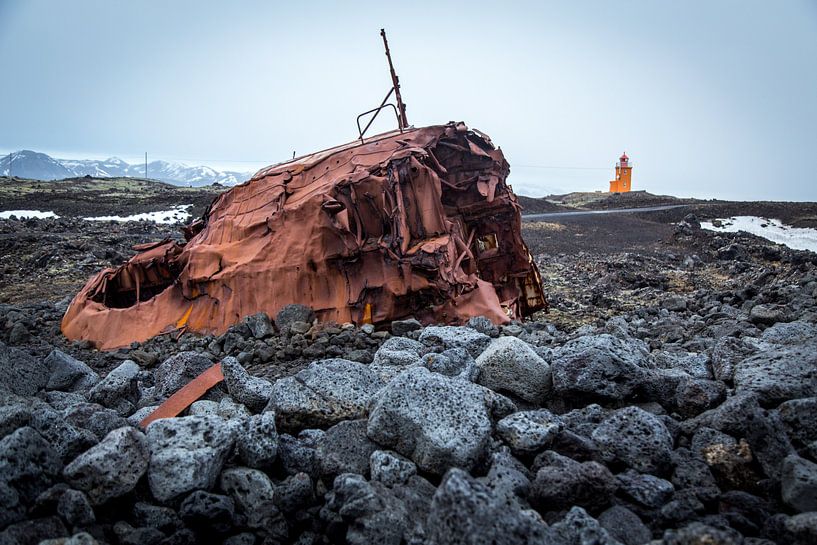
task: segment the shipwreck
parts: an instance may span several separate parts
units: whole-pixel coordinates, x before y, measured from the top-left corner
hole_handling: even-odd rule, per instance
[[[546,308],[539,272],[522,238],[520,207],[506,180],[510,169],[501,150],[484,134],[459,122],[420,128],[409,127],[384,35],[393,85],[380,107],[370,111],[375,116],[388,105],[394,109],[399,129],[368,138],[358,124],[359,137],[356,141],[259,170],[248,182],[230,189],[216,198],[203,216],[184,228],[186,242],[168,240],[135,247],[136,255],[119,267],[106,269],[93,276],[73,299],[62,321],[62,332],[70,339],[88,340],[101,349],[111,349],[177,330],[219,335],[248,315],[264,312],[273,315],[287,304],[298,303],[311,307],[320,321],[386,324],[393,320],[413,316],[426,323],[459,323],[479,314],[501,324]],[[386,103],[394,92],[398,106]]]

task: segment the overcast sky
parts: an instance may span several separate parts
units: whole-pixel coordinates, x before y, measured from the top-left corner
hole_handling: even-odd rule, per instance
[[[407,106],[409,122],[417,126],[460,120],[489,134],[511,163],[510,181],[518,193],[541,196],[553,192],[606,189],[617,157],[626,149],[634,164],[634,188],[662,194],[743,199],[817,200],[817,0],[596,1],[554,2],[285,2],[181,2],[0,0],[0,150],[35,149],[60,157],[120,157],[137,162],[146,150],[150,158],[249,170],[355,139],[357,114],[378,105],[391,85],[378,29],[385,26]],[[393,119],[383,118],[377,132],[395,127]]]

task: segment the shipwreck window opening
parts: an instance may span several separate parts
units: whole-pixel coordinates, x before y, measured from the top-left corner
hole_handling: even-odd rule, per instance
[[[131,264],[117,274],[109,278],[103,288],[90,298],[94,301],[100,303],[109,308],[128,308],[134,306],[139,302],[147,302],[174,285],[176,275],[166,266],[155,264],[148,267]],[[142,279],[137,281],[137,277]]]
[[[477,248],[479,253],[482,254],[498,249],[498,241],[496,233],[488,233],[479,236],[476,238],[476,242]]]

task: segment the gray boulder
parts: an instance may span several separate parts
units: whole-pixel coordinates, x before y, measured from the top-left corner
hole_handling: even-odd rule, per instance
[[[538,404],[543,403],[551,388],[552,383],[550,366],[525,342],[515,337],[506,337],[494,338],[476,360],[476,364],[479,370],[478,383],[501,393],[510,393],[530,402]]]
[[[76,427],[85,429],[91,432],[100,440],[113,430],[127,425],[128,423],[126,419],[118,415],[114,410],[106,408],[98,404],[85,402],[81,402],[70,406],[61,411],[62,416],[65,418],[65,422]]]
[[[665,470],[670,466],[673,449],[673,439],[663,422],[655,416],[637,407],[628,407],[619,410],[610,415],[596,428],[591,437],[598,445],[605,459],[609,461],[617,460],[639,471],[651,473]]]
[[[550,446],[564,426],[560,418],[549,411],[543,410],[517,412],[500,420],[497,424],[497,433],[510,447],[516,454],[531,454]]]
[[[154,376],[155,387],[154,396],[159,400],[167,398],[190,382],[212,366],[214,362],[205,356],[196,352],[187,351],[178,353],[168,358],[157,367]]]
[[[547,526],[536,512],[530,509],[524,509],[517,505],[509,504],[504,496],[495,494],[493,490],[462,470],[454,468],[446,473],[432,500],[427,526],[428,543],[436,545],[461,544],[506,545],[524,543],[544,542],[544,537]]]
[[[259,415],[253,415],[243,421],[242,426],[236,433],[236,447],[242,461],[251,468],[263,468],[270,467],[276,459],[278,448],[278,436],[275,424],[275,415],[271,412],[266,412]]]
[[[370,368],[379,374],[384,381],[389,381],[406,368],[410,366],[419,364],[421,351],[426,347],[421,343],[405,337],[392,337],[384,342],[376,352],[372,362]]]
[[[266,338],[274,333],[274,328],[270,318],[265,312],[261,312],[244,318],[244,322],[248,327],[253,337],[260,339]]]
[[[804,445],[817,441],[817,417],[817,396],[808,398],[796,399],[784,402],[778,407],[778,411],[790,438]]]
[[[247,525],[252,528],[260,528],[266,526],[267,521],[270,517],[277,518],[280,514],[274,502],[274,486],[268,476],[260,470],[240,467],[225,469],[220,476],[220,488],[232,497],[239,508],[247,517]]]
[[[367,437],[367,420],[363,420],[343,421],[329,428],[323,436],[318,440],[317,449],[317,455],[322,474],[328,476],[335,476],[342,473],[353,473],[369,476],[369,461],[373,452],[379,447]]]
[[[399,375],[376,396],[371,409],[368,424],[368,436],[377,443],[392,449],[410,458],[423,470],[442,475],[449,467],[472,468],[476,462],[485,455],[492,428],[489,410],[484,392],[480,387],[466,381],[452,380],[419,367],[410,369]]]
[[[196,489],[210,489],[215,482],[227,456],[233,448],[236,432],[235,427],[227,424],[222,418],[215,416],[190,416],[156,420],[148,426],[146,432],[150,453],[150,463],[148,471],[148,482],[154,497],[161,501],[166,501]]]
[[[392,486],[407,482],[410,477],[416,474],[417,468],[415,464],[410,460],[392,451],[377,450],[371,453],[369,461],[369,466],[372,480],[380,482],[387,486]]]
[[[749,314],[749,320],[753,323],[771,325],[780,322],[788,321],[785,308],[778,305],[768,304],[759,304],[752,307]]]
[[[787,456],[782,464],[781,479],[782,498],[784,502],[799,512],[817,511],[817,464],[794,455]]]
[[[641,341],[633,339],[623,340],[608,334],[582,336],[574,339],[555,351],[551,363],[553,386],[555,392],[565,397],[574,397],[597,398],[608,400],[621,400],[630,396],[645,378],[646,370],[649,366],[647,346]]]
[[[408,318],[410,319],[392,321],[391,326],[391,333],[396,336],[405,336],[407,333],[421,329],[422,325],[419,321],[414,318]]]
[[[817,338],[817,326],[808,322],[797,321],[788,323],[777,323],[764,330],[760,339],[769,343],[785,345],[797,345],[812,342]]]
[[[139,398],[139,392],[137,378],[141,369],[134,361],[126,360],[95,385],[90,391],[88,396],[89,400],[114,410],[121,416],[126,416],[132,413]]]
[[[267,410],[275,410],[278,426],[286,430],[296,430],[313,427],[327,427],[343,420],[357,419],[365,416],[367,405],[371,397],[384,386],[380,377],[366,365],[341,359],[331,359],[313,363],[293,376],[280,379],[274,383]]]
[[[234,501],[228,496],[197,490],[186,497],[179,507],[179,516],[192,527],[205,528],[211,528],[217,532],[225,532],[232,529],[235,510]]]
[[[491,337],[499,337],[499,329],[489,318],[482,316],[475,316],[477,317],[472,317],[467,321],[466,326]]]
[[[475,360],[464,348],[451,348],[440,353],[432,352],[424,355],[421,362],[422,365],[431,371],[453,378],[457,378],[462,380],[475,381],[479,373]]]
[[[659,508],[670,501],[675,489],[671,482],[665,480],[648,474],[641,474],[633,470],[627,470],[617,476],[620,491],[626,496],[643,506],[654,509]]]
[[[121,496],[131,491],[147,469],[149,456],[147,441],[144,434],[134,428],[127,426],[112,431],[99,443],[79,456],[65,468],[63,473],[68,483],[75,488],[86,492],[92,504],[97,505],[104,503],[110,499]]]
[[[282,308],[276,315],[275,320],[275,324],[279,331],[283,333],[289,333],[291,325],[296,322],[302,322],[310,324],[315,320],[315,313],[308,307],[298,304],[290,304]]]
[[[221,362],[225,385],[230,395],[239,403],[243,404],[253,412],[262,412],[268,403],[272,390],[272,384],[267,380],[249,375],[235,357],[227,356]]]
[[[615,478],[605,466],[593,461],[580,463],[564,457],[557,457],[557,462],[540,468],[537,472],[531,486],[530,497],[531,501],[546,510],[557,510],[566,508],[572,505],[577,505],[590,508],[601,507],[607,505],[616,489],[617,484]]]
[[[622,506],[618,505],[608,509],[601,514],[598,519],[599,524],[614,538],[620,541],[625,545],[641,545],[647,543],[652,539],[652,535],[649,529],[634,512]]]
[[[98,439],[92,432],[72,425],[66,421],[62,414],[51,409],[46,405],[32,411],[29,425],[38,431],[53,447],[58,453],[65,464],[96,443]]]
[[[16,430],[0,440],[0,483],[5,483],[14,489],[22,503],[28,504],[49,487],[62,470],[63,465],[58,454],[46,440],[33,428],[26,426]]]
[[[784,346],[761,352],[745,359],[736,366],[734,381],[737,392],[756,392],[761,403],[776,404],[791,399],[817,396],[817,344],[811,343],[806,345]]]
[[[4,377],[0,387],[0,391],[6,390],[21,396],[32,396],[47,385],[49,378],[49,374],[47,366],[27,353],[16,348],[10,347],[0,341],[0,376]]]
[[[444,349],[455,348],[461,347],[466,349],[472,357],[477,358],[482,351],[490,344],[492,338],[469,327],[455,326],[429,326],[424,329],[418,340],[427,346],[440,346]]]
[[[83,527],[92,524],[96,519],[95,514],[86,494],[78,490],[68,489],[63,492],[60,497],[57,504],[57,512],[71,527]]]
[[[49,371],[49,378],[45,388],[52,390],[58,390],[74,392],[78,391],[83,392],[87,391],[99,381],[99,375],[87,365],[63,352],[55,349],[45,358],[44,363]]]
[[[572,507],[563,519],[548,528],[543,543],[553,545],[622,545],[614,537],[581,507]]]

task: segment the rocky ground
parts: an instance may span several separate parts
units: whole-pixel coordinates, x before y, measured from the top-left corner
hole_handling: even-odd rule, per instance
[[[315,323],[310,309],[291,306],[274,317],[254,315],[220,337],[166,336],[106,354],[60,337],[58,325],[69,294],[103,263],[125,258],[131,244],[172,234],[173,227],[95,225],[75,219],[0,221],[5,238],[0,322],[0,543],[141,544],[381,543],[726,544],[812,544],[817,535],[817,254],[792,250],[749,235],[704,233],[687,209],[663,213],[538,221],[525,224],[524,234],[540,266],[553,310],[530,321],[498,328],[481,318],[460,327],[425,326],[408,319],[379,328]],[[156,421],[143,431],[137,423],[157,405],[218,360],[227,378],[180,417]],[[787,207],[791,217],[807,218],[812,209]],[[708,208],[694,208],[699,218],[710,213]],[[27,258],[39,251],[45,264]]]

